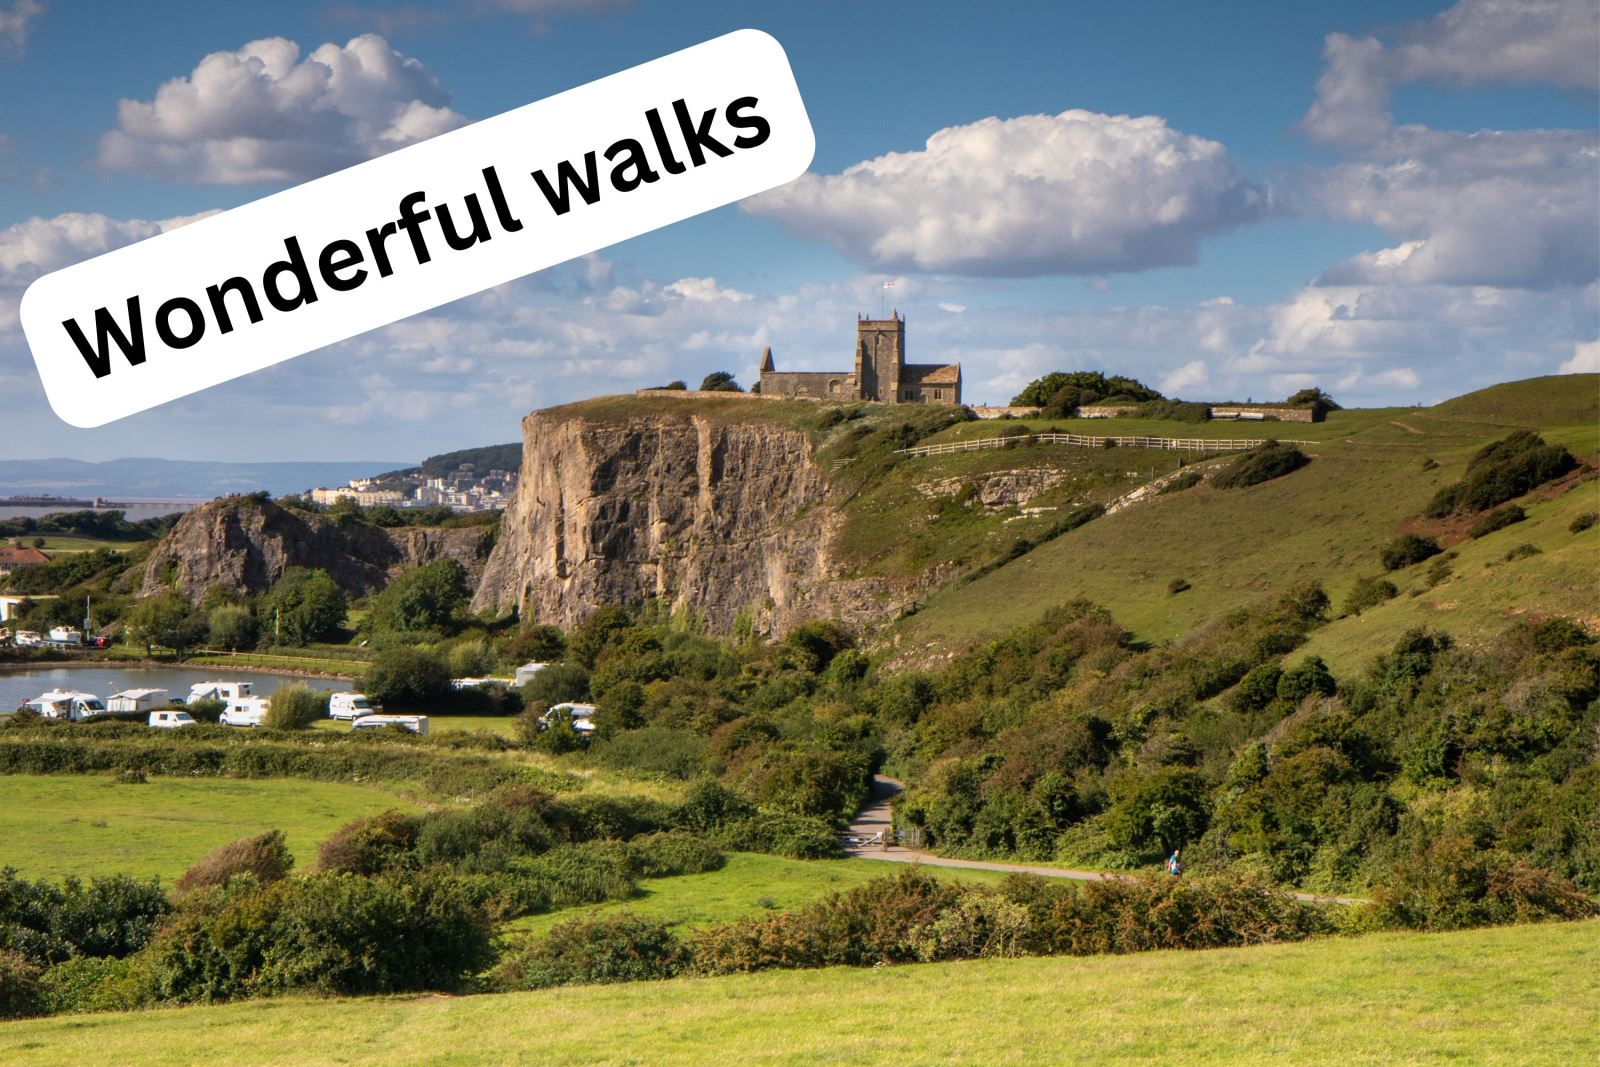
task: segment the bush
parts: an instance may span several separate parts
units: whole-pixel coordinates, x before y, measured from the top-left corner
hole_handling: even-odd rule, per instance
[[[356,820],[335,831],[319,849],[317,870],[371,876],[406,865],[416,845],[422,817],[391,810],[371,817]]]
[[[424,633],[436,631],[449,625],[457,611],[466,605],[472,594],[465,568],[456,559],[444,558],[409,571],[392,582],[373,599],[364,627],[375,633]]]
[[[213,1001],[302,990],[344,995],[427,990],[452,991],[493,960],[492,930],[485,914],[458,879],[424,872],[397,878],[329,874],[282,881],[258,891],[214,890],[200,894],[150,945],[146,954],[157,999],[184,1001]]]
[[[728,850],[766,853],[797,859],[813,859],[832,858],[842,854],[838,835],[827,821],[807,816],[761,812],[742,818],[733,819],[716,828],[710,835],[712,840]]]
[[[1441,518],[1454,512],[1472,513],[1486,511],[1566,474],[1576,466],[1576,460],[1564,447],[1547,445],[1538,434],[1530,430],[1520,430],[1483,448],[1469,460],[1463,480],[1440,489],[1426,507],[1425,514],[1433,518]]]
[[[1377,577],[1365,576],[1358,579],[1349,593],[1344,608],[1345,613],[1349,615],[1359,615],[1364,611],[1398,595],[1398,589],[1392,581]]]
[[[690,953],[665,924],[626,912],[621,914],[578,918],[554,926],[546,937],[529,940],[521,949],[507,956],[490,975],[490,984],[498,991],[532,990],[572,984],[598,984],[670,978],[683,970]]]
[[[536,717],[543,714],[551,707],[560,703],[585,701],[589,695],[589,674],[581,665],[566,663],[556,663],[548,666],[537,672],[529,682],[522,687],[521,692],[525,707]]]
[[[327,717],[331,694],[327,691],[314,692],[302,682],[279,687],[272,695],[263,724],[272,729],[295,730],[308,729],[316,722]]]
[[[46,1010],[45,989],[39,980],[43,969],[20,953],[7,949],[0,949],[0,1019],[17,1019],[41,1014]]]
[[[1568,528],[1571,533],[1577,534],[1594,527],[1600,520],[1600,512],[1590,511],[1579,514],[1573,518]]]
[[[393,709],[426,710],[428,706],[449,700],[453,692],[448,667],[440,657],[417,648],[397,646],[379,652],[363,679],[362,689],[372,700]]]
[[[666,831],[639,836],[628,842],[628,851],[641,877],[649,878],[701,873],[721,869],[726,861],[726,856],[715,844],[706,838],[678,831]]]
[[[709,763],[707,740],[704,736],[691,730],[662,727],[646,727],[621,733],[610,740],[595,745],[591,751],[592,758],[602,765],[628,769],[636,773],[659,774],[682,780],[691,780],[705,773]]]
[[[1148,859],[1158,858],[1192,841],[1198,841],[1204,832],[1208,819],[1205,782],[1197,773],[1185,769],[1165,768],[1136,781],[1107,813],[1105,826],[1113,844],[1135,855]]]
[[[1253,486],[1291,473],[1309,463],[1311,459],[1296,447],[1269,440],[1260,447],[1248,452],[1216,474],[1211,480],[1212,487],[1220,489],[1232,489]]]
[[[1158,491],[1158,496],[1183,491],[1193,487],[1204,481],[1205,475],[1204,470],[1190,469],[1179,474],[1164,484]]]
[[[226,710],[227,705],[224,701],[216,699],[202,699],[183,706],[197,722],[214,724],[219,722],[222,712]]]
[[[1502,924],[1590,918],[1600,914],[1600,907],[1565,879],[1502,853],[1479,848],[1471,839],[1460,835],[1443,835],[1393,865],[1385,881],[1374,887],[1368,915],[1380,926],[1433,931]]]
[[[1191,589],[1191,585],[1187,580],[1180,577],[1181,578],[1175,578],[1168,584],[1167,591],[1169,595],[1175,595]]]
[[[156,881],[142,882],[127,876],[98,877],[85,884],[72,877],[60,884],[23,881],[13,868],[0,869],[0,945],[23,954],[31,961],[42,966],[78,956],[122,957],[142,949],[172,907]]]
[[[1391,572],[1417,563],[1439,554],[1443,549],[1433,538],[1407,533],[1395,539],[1380,552],[1380,559],[1385,570]]]
[[[287,846],[282,830],[273,830],[233,842],[214,851],[187,870],[176,883],[175,888],[180,893],[224,885],[238,875],[249,875],[265,886],[287,877],[295,861]]]
[[[1469,537],[1476,539],[1525,520],[1527,515],[1522,507],[1514,503],[1497,509],[1482,516],[1467,529]]]
[[[122,958],[75,957],[57,964],[45,971],[41,979],[45,994],[45,1008],[50,1014],[93,1012],[128,1011],[145,1006],[150,1000],[149,980],[141,956]]]

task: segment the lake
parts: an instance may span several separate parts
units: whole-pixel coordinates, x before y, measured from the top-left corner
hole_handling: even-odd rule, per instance
[[[120,668],[97,666],[62,665],[21,671],[0,672],[0,713],[13,711],[24,702],[52,689],[85,691],[104,697],[119,691],[136,688],[164,688],[171,697],[185,697],[194,683],[210,680],[253,682],[256,695],[269,696],[280,686],[303,681],[314,690],[351,691],[351,682],[337,679],[306,679],[280,675],[195,668]]]

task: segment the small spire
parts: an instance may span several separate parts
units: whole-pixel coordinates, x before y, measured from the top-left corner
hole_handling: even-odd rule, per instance
[[[775,370],[775,366],[770,345],[764,348],[760,368],[760,372],[769,372]]]

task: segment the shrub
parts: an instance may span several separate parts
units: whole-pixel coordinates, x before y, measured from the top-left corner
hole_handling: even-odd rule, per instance
[[[648,878],[700,873],[721,869],[727,861],[724,853],[712,842],[702,837],[678,831],[666,831],[639,836],[628,842],[628,852],[641,876]]]
[[[273,830],[255,836],[238,840],[215,850],[186,871],[176,883],[175,888],[180,893],[224,885],[236,875],[250,875],[264,886],[287,877],[295,861],[287,847],[282,830]]]
[[[91,957],[75,957],[50,967],[42,976],[46,1010],[51,1014],[65,1013],[127,1011],[145,1006],[150,1000],[149,981],[141,956],[131,956],[122,959]]]
[[[1211,481],[1214,488],[1229,489],[1249,487],[1289,474],[1310,462],[1310,458],[1296,447],[1269,440],[1261,446],[1246,453],[1215,475]]]
[[[536,857],[520,861],[515,868],[517,875],[532,878],[545,890],[553,907],[576,906],[632,897],[637,890],[636,875],[628,851],[609,841],[587,844],[560,846]]]
[[[421,872],[398,878],[329,874],[282,881],[258,891],[213,890],[200,895],[151,944],[146,952],[155,993],[162,1000],[211,1001],[303,990],[345,995],[432,990],[452,991],[493,960],[491,927],[482,909],[472,903],[469,891],[453,877]]]
[[[439,656],[416,648],[398,645],[379,652],[363,679],[362,690],[375,701],[395,709],[426,709],[428,705],[448,700],[452,693],[450,674],[447,666]]]
[[[416,846],[422,817],[391,810],[349,823],[334,832],[319,849],[317,870],[324,872],[339,872],[370,876],[405,865]]]
[[[1579,514],[1573,518],[1568,528],[1571,533],[1577,534],[1594,527],[1600,520],[1600,512],[1590,511]]]
[[[1527,515],[1522,507],[1514,503],[1497,509],[1482,516],[1467,529],[1469,537],[1476,539],[1525,520]]]
[[[629,730],[594,746],[591,751],[592,758],[602,765],[628,769],[635,773],[659,774],[682,780],[691,780],[707,772],[710,764],[707,738],[691,730],[648,726],[640,729]]]
[[[838,835],[827,821],[807,816],[763,812],[724,823],[709,835],[716,843],[729,850],[767,853],[798,859],[816,859],[837,857],[841,851]]]
[[[1454,512],[1483,512],[1509,501],[1565,474],[1576,466],[1576,460],[1564,447],[1548,445],[1532,430],[1521,430],[1482,448],[1468,462],[1463,480],[1440,489],[1426,507],[1425,514],[1434,518],[1441,518]]]
[[[1536,545],[1529,543],[1523,543],[1510,548],[1502,558],[1504,562],[1514,562],[1521,559],[1529,558],[1536,555],[1542,554],[1542,550]]]
[[[1168,585],[1167,590],[1170,595],[1175,595],[1191,589],[1191,585],[1187,580],[1180,577],[1172,580]]]
[[[1544,870],[1498,852],[1481,849],[1470,839],[1460,835],[1443,835],[1392,865],[1387,878],[1373,889],[1369,914],[1379,926],[1435,931],[1489,925],[1586,918],[1600,915],[1600,906],[1576,889],[1571,883]]]
[[[1276,697],[1290,705],[1298,705],[1309,695],[1333,696],[1337,691],[1337,684],[1323,660],[1316,656],[1309,656],[1293,668],[1284,672],[1277,683]]]
[[[683,970],[690,953],[665,924],[626,912],[621,914],[578,918],[554,926],[546,937],[529,940],[521,949],[507,956],[489,977],[492,987],[501,991],[533,990],[572,984],[599,984],[669,978]]]
[[[455,614],[472,596],[466,571],[460,562],[451,558],[444,558],[409,571],[392,582],[372,600],[369,614],[363,625],[372,632],[421,633],[436,631],[448,625]]]
[[[1205,477],[1204,471],[1197,469],[1189,469],[1174,477],[1163,485],[1158,492],[1158,496],[1183,491],[1193,487],[1204,481]]]
[[[42,1014],[46,1008],[45,989],[39,980],[43,969],[20,953],[7,949],[0,949],[0,1019],[16,1019]]]
[[[1395,571],[1422,561],[1439,554],[1442,550],[1437,541],[1432,538],[1407,532],[1391,542],[1380,552],[1380,559],[1386,571]]]
[[[1398,595],[1398,589],[1392,581],[1377,577],[1365,576],[1358,579],[1350,591],[1345,604],[1345,614],[1358,615],[1366,610]]]
[[[576,664],[556,663],[548,666],[537,672],[529,682],[522,687],[521,691],[525,707],[536,716],[541,715],[556,704],[585,701],[589,695],[589,674],[583,667]]]
[[[76,955],[123,957],[143,948],[172,906],[155,881],[142,882],[127,876],[98,877],[85,884],[71,877],[59,885],[44,881],[31,882],[21,879],[13,868],[0,869],[0,945],[21,953],[33,962],[44,966]]]
[[[314,692],[302,682],[279,687],[272,695],[264,721],[267,727],[286,730],[302,730],[310,728],[314,723],[327,717],[331,694],[327,691]]]

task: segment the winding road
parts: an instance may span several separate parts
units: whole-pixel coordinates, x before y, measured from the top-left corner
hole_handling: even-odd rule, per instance
[[[1134,880],[1132,875],[1082,870],[1051,866],[1039,866],[948,858],[894,844],[884,846],[883,837],[891,825],[891,804],[893,797],[904,789],[903,783],[883,775],[875,775],[869,800],[850,823],[843,848],[847,856],[857,859],[1026,874],[1083,881]],[[1363,898],[1343,897],[1296,892],[1291,894],[1300,900],[1351,904],[1366,903]]]

